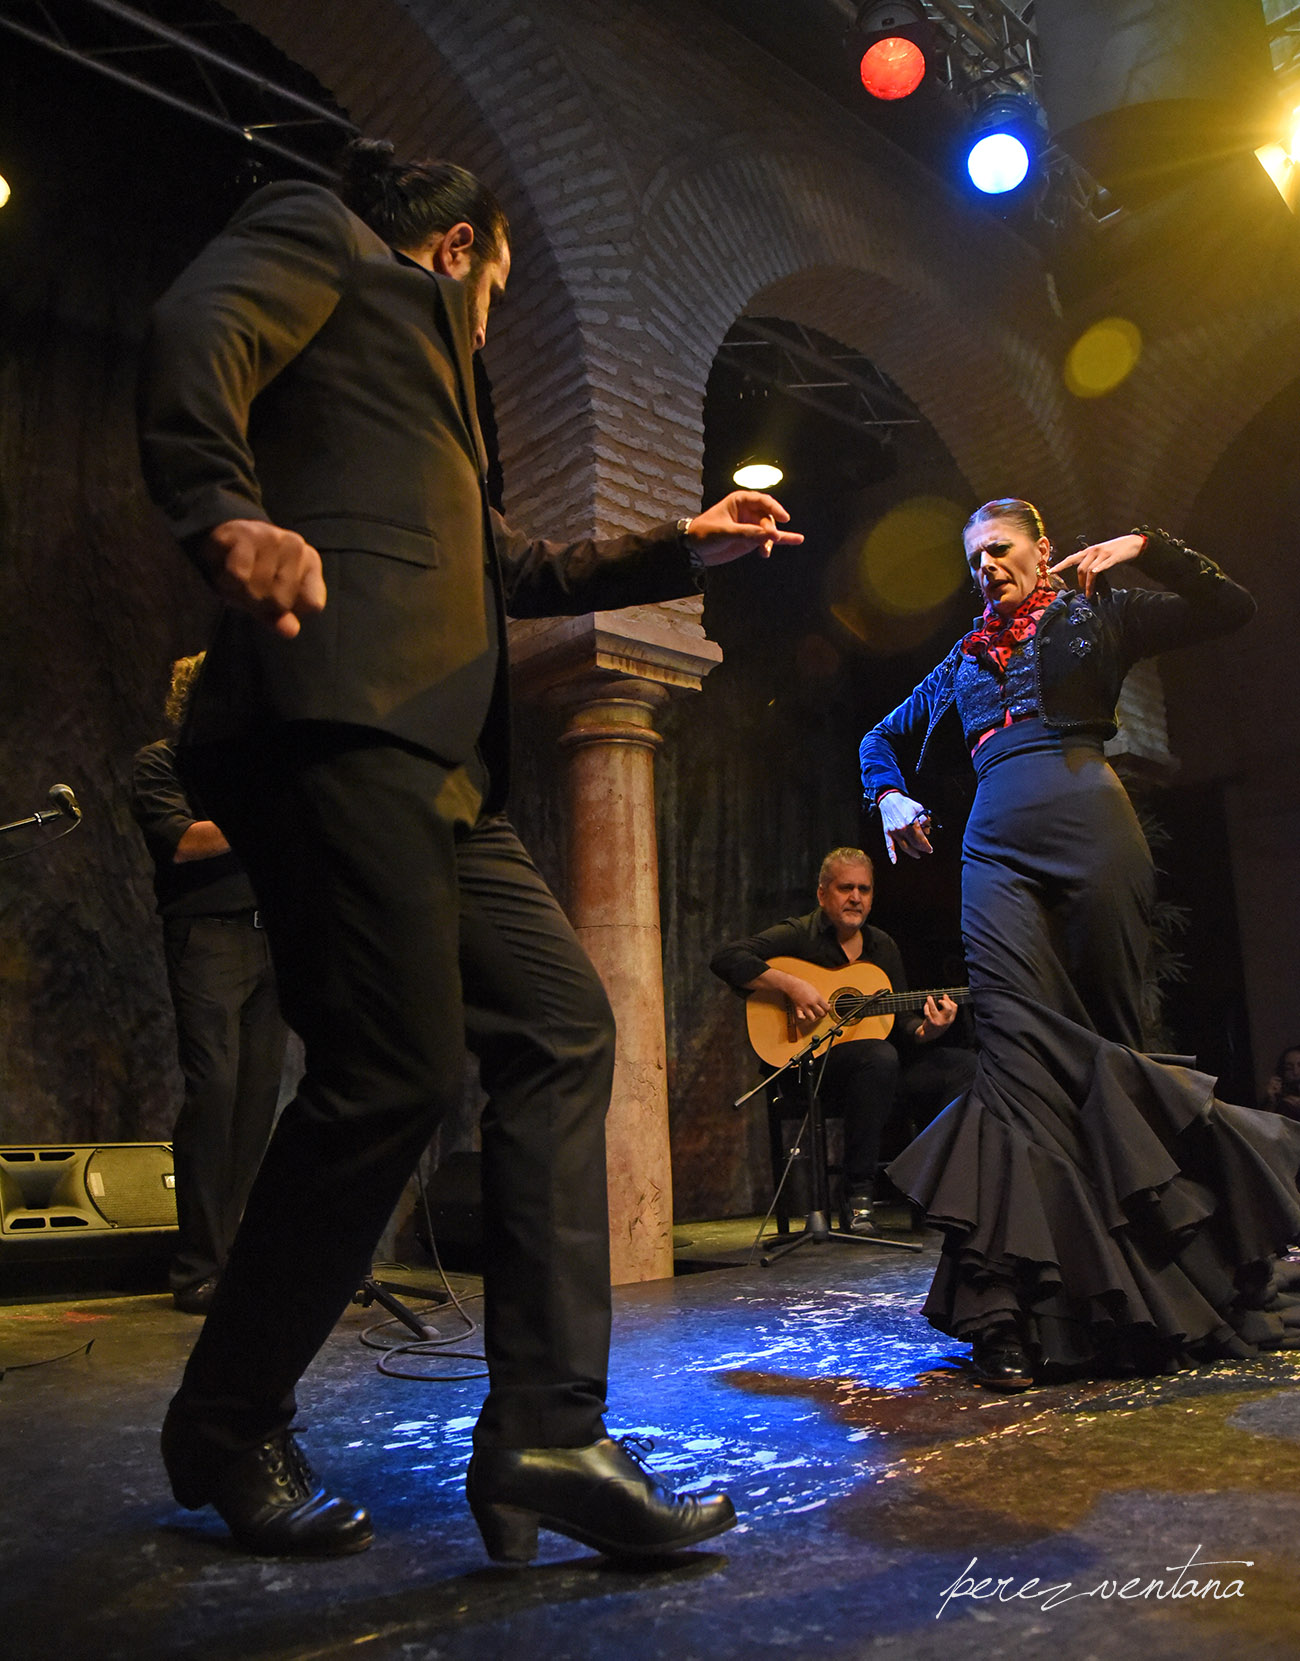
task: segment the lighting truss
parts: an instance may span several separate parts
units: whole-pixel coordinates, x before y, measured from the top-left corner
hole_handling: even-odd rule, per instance
[[[974,111],[997,93],[1018,93],[1041,104],[1034,0],[1020,0],[1016,7],[1006,0],[922,0],[941,43],[937,71],[944,84]],[[1058,145],[1048,139],[1039,158],[1047,186],[1034,204],[1034,218],[1058,229],[1072,222],[1098,223],[1116,210],[1099,183]]]
[[[1034,0],[1018,0],[1018,7],[1005,0],[912,0],[934,29],[938,48],[933,68],[940,83],[967,102],[977,98],[988,87],[1010,92],[1036,93],[1036,33],[1033,23]],[[872,8],[875,0],[829,0],[837,12],[851,25]]]
[[[328,94],[308,75],[213,0],[157,0],[149,10],[112,0],[4,0],[0,13],[1,27],[227,132],[290,163],[299,172],[331,178],[330,160],[356,130],[341,109],[326,102]],[[267,73],[270,58],[279,60],[279,73]]]
[[[1281,98],[1289,110],[1300,104],[1300,7],[1287,0],[1264,0],[1264,12],[1269,34],[1273,67]]]
[[[921,423],[916,407],[877,369],[871,359],[801,325],[783,320],[742,317],[734,324],[719,349],[715,361],[743,377],[776,388],[790,398],[855,431],[870,431],[878,440],[887,438],[891,429]]]
[[[1018,94],[1040,103],[1034,0],[930,0],[916,0],[934,31],[937,46],[931,61],[936,81],[974,113],[996,94]],[[1047,141],[1039,159],[1046,178],[1046,188],[1033,203],[1034,218],[1056,228],[1081,219],[1095,223],[1112,212],[1112,205],[1098,183],[1056,144]],[[840,14],[855,22],[865,9],[861,0],[830,0]]]
[[[923,0],[941,41],[939,74],[952,91],[970,102],[989,90],[1021,92],[1037,96],[1036,33],[1032,21],[1034,0],[1022,0],[1018,11],[1004,0]]]

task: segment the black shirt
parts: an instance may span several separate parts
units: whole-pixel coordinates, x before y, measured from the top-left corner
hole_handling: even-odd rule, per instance
[[[749,983],[764,972],[771,958],[782,956],[800,959],[827,969],[838,970],[855,961],[874,963],[883,971],[896,993],[909,989],[899,949],[890,935],[868,923],[862,929],[863,950],[859,959],[849,960],[840,944],[833,925],[820,907],[806,916],[786,919],[755,935],[730,942],[716,951],[709,965],[713,972],[743,995]],[[895,1028],[912,1039],[923,1018],[915,1012],[900,1015]]]
[[[233,852],[176,863],[174,857],[178,844],[190,826],[205,816],[192,805],[177,774],[172,743],[162,740],[142,748],[135,757],[132,784],[132,809],[154,863],[154,887],[160,916],[230,915],[253,910],[257,901],[246,873]]]

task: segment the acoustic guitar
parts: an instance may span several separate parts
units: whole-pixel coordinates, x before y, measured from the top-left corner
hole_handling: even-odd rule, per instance
[[[749,1042],[762,1060],[775,1067],[784,1066],[798,1051],[848,1017],[849,1023],[832,1044],[888,1037],[897,1013],[921,1009],[930,996],[940,1001],[945,996],[960,1004],[969,1002],[972,994],[967,986],[895,993],[884,971],[874,963],[860,962],[829,970],[800,959],[778,956],[769,960],[768,966],[805,980],[823,996],[831,1012],[810,1026],[797,1024],[790,1001],[783,994],[759,988],[749,993],[746,1008]]]

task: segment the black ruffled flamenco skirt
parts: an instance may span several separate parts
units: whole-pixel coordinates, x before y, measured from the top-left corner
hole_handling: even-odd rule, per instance
[[[1250,1356],[1263,1347],[1300,1346],[1300,1296],[1284,1284],[1296,1278],[1277,1258],[1300,1234],[1300,1126],[1277,1115],[1219,1102],[1209,1076],[1140,1054],[1140,985],[1147,947],[1152,875],[1149,853],[1129,800],[1095,740],[1064,740],[1035,720],[999,730],[975,752],[979,786],[963,847],[963,928],[980,1052],[974,1083],[890,1166],[890,1176],[945,1233],[944,1251],[923,1311],[935,1327],[962,1340],[1012,1321],[1043,1371],[1154,1371],[1192,1360]]]

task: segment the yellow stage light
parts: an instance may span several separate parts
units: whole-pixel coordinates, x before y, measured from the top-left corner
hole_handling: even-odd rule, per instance
[[[10,187],[6,179],[0,175],[0,209],[8,202],[11,194]]]

